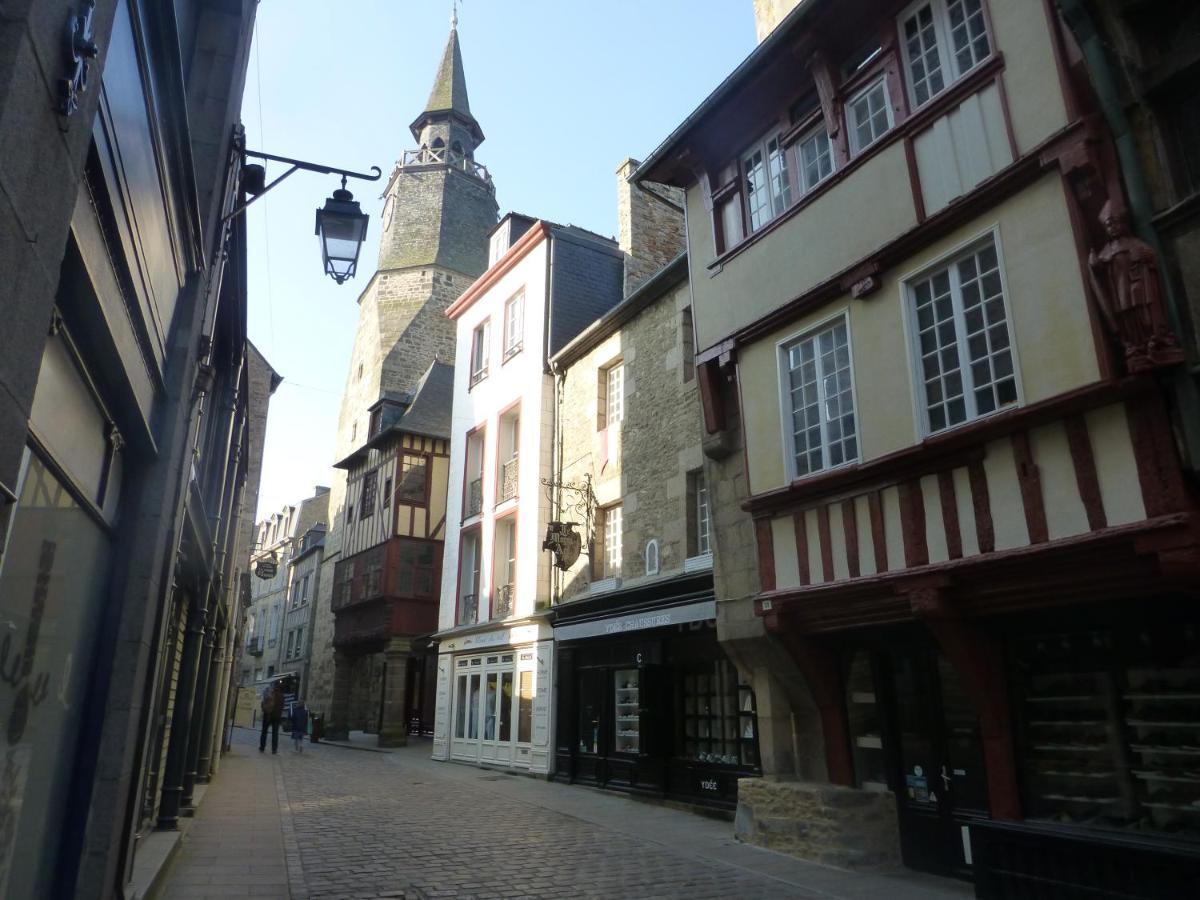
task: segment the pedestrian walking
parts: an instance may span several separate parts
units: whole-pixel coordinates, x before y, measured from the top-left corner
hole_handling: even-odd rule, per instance
[[[303,752],[302,744],[307,732],[308,712],[302,699],[298,699],[293,705],[291,717],[291,730],[295,752]]]
[[[275,683],[266,687],[263,693],[261,707],[263,718],[263,723],[260,741],[260,753],[265,751],[268,730],[271,729],[272,745],[272,754],[277,753],[279,736],[280,721],[283,710],[283,691],[281,683]]]

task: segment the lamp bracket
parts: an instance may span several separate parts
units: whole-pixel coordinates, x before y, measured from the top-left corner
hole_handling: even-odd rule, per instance
[[[377,166],[370,167],[374,174],[366,174],[318,163],[314,163],[258,151],[242,149],[243,156],[289,164],[290,168],[269,183],[255,196],[238,205],[225,216],[222,221],[228,221],[245,210],[249,205],[259,199],[285,179],[300,169],[321,174],[335,174],[340,176],[343,190],[348,177],[366,181],[378,181],[382,176],[382,170]]]

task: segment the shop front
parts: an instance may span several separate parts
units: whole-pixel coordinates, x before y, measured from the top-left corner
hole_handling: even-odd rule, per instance
[[[464,633],[461,629],[441,634],[433,750],[433,758],[547,774],[551,771],[551,696],[554,660],[553,641],[548,624],[529,623],[498,629],[494,628]]]
[[[737,805],[737,778],[760,773],[754,692],[741,679],[717,641],[711,575],[705,574],[567,603],[556,608],[554,630],[558,651],[556,774],[560,780],[726,808]]]

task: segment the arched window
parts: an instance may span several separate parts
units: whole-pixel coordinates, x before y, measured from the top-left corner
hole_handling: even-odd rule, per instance
[[[660,555],[659,544],[656,539],[652,539],[646,543],[645,554],[645,571],[647,575],[651,575],[658,574],[660,569]]]
[[[441,149],[445,146],[444,141],[439,137],[433,140],[431,147],[436,150]]]

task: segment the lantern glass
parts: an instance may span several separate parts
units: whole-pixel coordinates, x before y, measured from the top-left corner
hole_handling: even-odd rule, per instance
[[[359,252],[366,235],[369,218],[352,198],[350,192],[343,189],[336,191],[316,213],[316,234],[320,237],[325,270],[339,285],[355,274]]]

